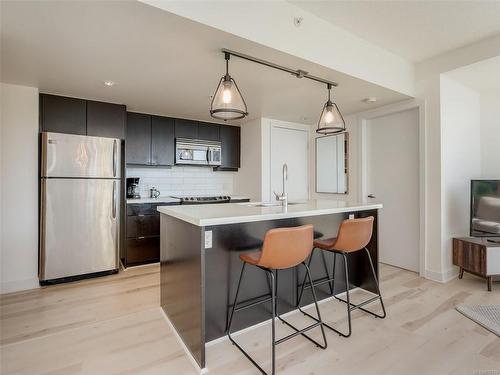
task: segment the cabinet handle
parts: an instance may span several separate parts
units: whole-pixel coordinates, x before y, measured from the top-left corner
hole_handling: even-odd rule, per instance
[[[137,237],[137,239],[142,239],[146,238],[143,236],[139,236],[141,237]]]

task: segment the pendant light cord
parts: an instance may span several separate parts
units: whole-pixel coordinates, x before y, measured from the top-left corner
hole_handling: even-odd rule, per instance
[[[225,53],[226,67],[226,76],[228,76],[229,75],[228,70],[228,66],[230,58],[230,54],[229,53]]]

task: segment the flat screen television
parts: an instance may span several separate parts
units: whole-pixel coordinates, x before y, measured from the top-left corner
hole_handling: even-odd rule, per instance
[[[476,237],[500,237],[500,180],[471,180],[471,210],[470,231],[470,235]]]

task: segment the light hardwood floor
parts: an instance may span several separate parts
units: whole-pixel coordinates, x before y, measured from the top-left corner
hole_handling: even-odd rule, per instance
[[[118,275],[0,296],[0,366],[2,374],[162,374],[188,375],[196,373],[162,316],[159,306],[159,265],[154,265],[128,270]],[[486,292],[484,281],[469,275],[446,284],[435,283],[421,278],[411,272],[388,266],[381,265],[382,292],[387,306],[388,316],[384,321],[356,311],[353,315],[353,335],[347,340],[327,331],[328,349],[323,351],[299,337],[279,345],[277,349],[278,374],[437,374],[479,374],[478,370],[500,370],[500,339],[456,312],[453,307],[458,303],[481,304],[500,304],[500,285],[496,282],[493,293]],[[207,352],[209,374],[257,374],[256,370],[228,340],[209,345]],[[264,325],[235,337],[265,366],[269,365],[270,325]],[[345,306],[339,302],[326,301],[320,305],[325,321],[344,324]],[[292,314],[289,318],[298,325],[309,323],[301,314]],[[278,336],[289,332],[284,325],[277,324]],[[362,293],[357,292],[355,298],[363,298]],[[317,337],[320,332],[310,332]]]

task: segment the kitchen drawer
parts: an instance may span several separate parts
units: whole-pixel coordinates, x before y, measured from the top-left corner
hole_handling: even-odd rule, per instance
[[[158,213],[158,211],[156,211],[156,205],[148,204],[150,203],[145,203],[141,204],[127,204],[127,215],[129,216],[146,215],[154,215]]]
[[[158,262],[160,258],[160,236],[154,237],[149,237],[133,239],[127,239],[126,262],[127,266],[137,264],[147,263],[154,262]]]
[[[127,238],[134,238],[144,236],[154,236],[160,234],[160,219],[158,215],[142,215],[138,216],[127,216]]]

